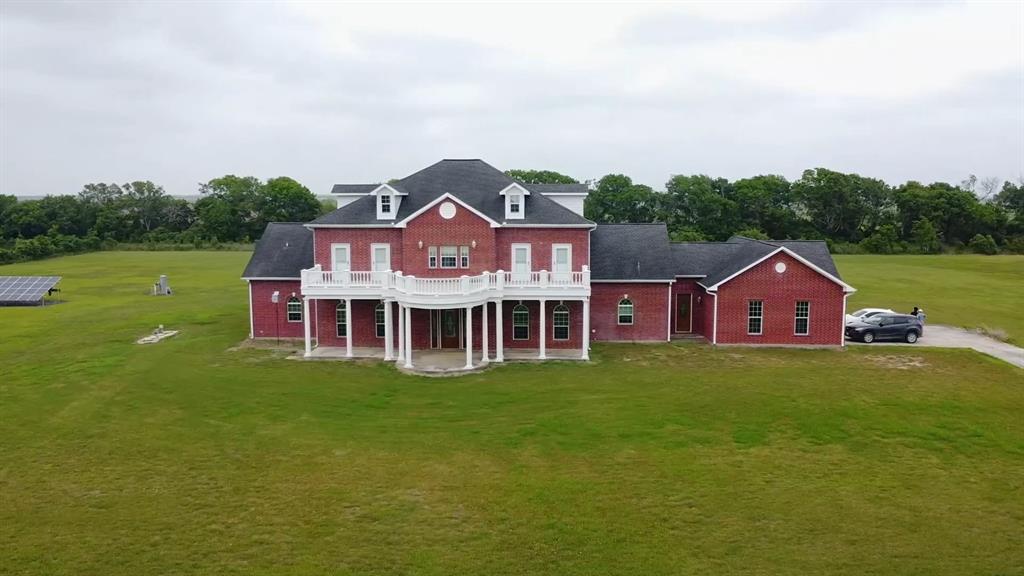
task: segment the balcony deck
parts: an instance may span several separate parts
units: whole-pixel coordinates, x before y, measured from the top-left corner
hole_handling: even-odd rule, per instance
[[[324,271],[318,266],[301,271],[301,291],[304,296],[347,298],[392,298],[406,304],[429,307],[471,304],[499,298],[581,298],[590,296],[590,270],[585,265],[581,271],[569,272],[534,271],[521,273],[500,271],[483,273],[478,275],[443,278],[420,278],[404,275],[400,272],[352,271]]]

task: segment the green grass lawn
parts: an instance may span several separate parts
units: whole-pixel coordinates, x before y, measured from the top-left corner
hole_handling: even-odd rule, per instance
[[[1002,332],[1012,344],[1024,345],[1024,256],[991,256],[969,255],[945,256],[884,256],[847,255],[834,257],[844,279],[859,290],[849,300],[849,310],[865,307],[884,307],[907,313],[916,305],[924,309],[929,323],[947,324],[969,328],[985,328],[992,332]]]
[[[971,351],[867,347],[840,350],[718,349],[696,345],[599,345],[592,364],[514,364],[460,378],[412,378],[382,364],[292,361],[266,350],[231,349],[247,335],[245,284],[238,280],[247,253],[101,253],[2,267],[0,274],[59,273],[67,303],[36,309],[0,309],[0,574],[160,574],[900,574],[1024,574],[1024,371]],[[132,343],[160,323],[183,332],[153,347]],[[144,295],[159,273],[170,274],[174,297]],[[853,268],[869,261],[842,259],[843,273],[860,285]],[[939,319],[941,307],[921,299]]]

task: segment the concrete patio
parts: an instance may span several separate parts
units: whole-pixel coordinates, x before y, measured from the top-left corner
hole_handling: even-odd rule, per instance
[[[489,362],[483,362],[481,353],[477,350],[473,355],[473,369],[466,369],[466,352],[461,349],[429,350],[413,350],[413,368],[409,369],[399,365],[400,370],[414,373],[435,374],[468,372],[502,364],[495,361],[493,351]],[[546,349],[546,359],[538,359],[539,349],[526,349],[504,348],[504,362],[574,361],[582,361],[580,351],[576,349]],[[317,360],[339,360],[372,359],[384,361],[385,355],[384,348],[353,347],[351,358],[344,347],[317,347],[312,349],[308,359]]]

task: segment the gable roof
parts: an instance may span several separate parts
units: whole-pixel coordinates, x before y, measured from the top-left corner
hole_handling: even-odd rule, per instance
[[[313,232],[302,223],[291,223],[273,222],[268,224],[261,238],[256,244],[254,251],[242,275],[242,279],[300,279],[300,270],[313,267]]]
[[[656,280],[673,281],[676,274],[668,237],[667,228],[664,224],[600,224],[592,231],[590,237],[591,279],[595,281],[619,280],[623,281]]]
[[[377,220],[375,197],[366,196],[310,222],[308,226],[393,226],[445,194],[449,194],[494,221],[505,223],[504,198],[498,193],[515,182],[531,191],[537,190],[535,186],[518,182],[482,160],[453,160],[448,158],[390,184],[395,189],[408,193],[400,204],[394,222]],[[524,218],[515,220],[509,224],[518,226],[541,225],[591,226],[595,224],[540,193],[526,196]],[[377,185],[336,185],[331,192],[361,190],[372,191]]]
[[[678,276],[705,276],[699,283],[708,288],[713,288],[775,253],[785,251],[849,290],[854,290],[842,280],[825,242],[813,240],[757,240],[739,236],[735,236],[724,242],[695,242],[673,243],[671,248]]]

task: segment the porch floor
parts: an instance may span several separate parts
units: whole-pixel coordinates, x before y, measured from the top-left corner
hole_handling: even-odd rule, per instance
[[[465,351],[453,349],[413,350],[413,369],[400,368],[413,372],[424,373],[446,373],[467,371],[465,367]],[[538,361],[539,349],[505,348],[504,353],[504,362],[517,361]],[[317,347],[312,349],[310,359],[322,359],[343,360],[348,359],[345,347]],[[545,360],[568,360],[581,361],[581,351],[577,349],[547,349]],[[352,359],[384,359],[384,348],[354,347]],[[493,364],[501,364],[494,361],[494,351],[490,350],[490,363],[482,364],[482,353],[476,349],[473,354],[473,370],[481,369]]]

